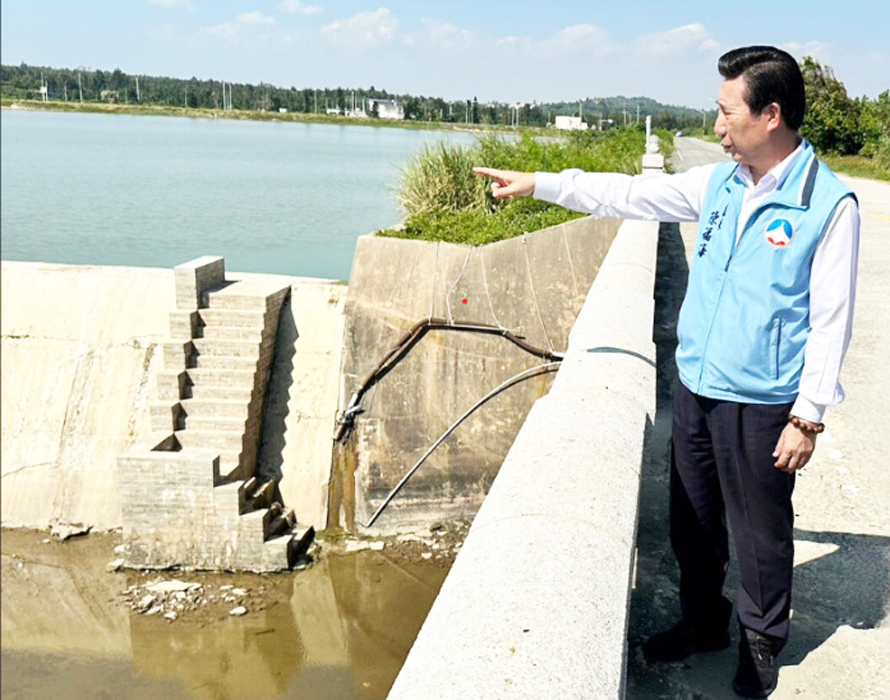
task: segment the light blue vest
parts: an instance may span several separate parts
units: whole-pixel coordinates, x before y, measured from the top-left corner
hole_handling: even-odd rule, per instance
[[[687,290],[678,321],[679,343],[676,354],[680,380],[693,393],[711,398],[742,403],[777,404],[793,402],[797,396],[809,327],[809,294],[811,266],[816,248],[840,200],[854,194],[815,158],[813,148],[804,141],[804,149],[793,164],[785,180],[751,216],[736,243],[736,232],[745,186],[737,175],[735,162],[718,165],[708,185]]]

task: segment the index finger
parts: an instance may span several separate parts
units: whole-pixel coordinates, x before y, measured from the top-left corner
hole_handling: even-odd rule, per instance
[[[502,170],[483,167],[473,167],[472,169],[474,173],[495,179],[503,179],[506,172]]]

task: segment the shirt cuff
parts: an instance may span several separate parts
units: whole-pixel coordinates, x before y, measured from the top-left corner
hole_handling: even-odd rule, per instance
[[[817,404],[812,402],[802,396],[798,396],[791,409],[791,414],[800,418],[817,424],[822,422],[827,405]]]
[[[561,191],[561,177],[559,173],[535,172],[535,188],[533,194],[533,198],[552,203],[556,203]]]

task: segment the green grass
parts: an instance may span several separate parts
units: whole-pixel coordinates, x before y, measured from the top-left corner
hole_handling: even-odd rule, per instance
[[[401,227],[380,231],[378,235],[401,238],[480,245],[521,235],[577,218],[581,215],[554,205],[526,198],[509,201],[496,200],[490,195],[489,181],[474,175],[470,169],[475,165],[511,170],[558,172],[572,167],[587,171],[639,173],[645,146],[645,132],[635,126],[603,132],[524,132],[520,138],[511,141],[492,134],[481,135],[476,144],[469,147],[442,143],[426,147],[407,164],[403,170],[397,193],[405,219]],[[668,157],[674,148],[671,133],[659,132],[662,152]]]
[[[875,157],[823,155],[819,157],[834,171],[843,173],[851,176],[886,181],[890,181],[890,165]]]

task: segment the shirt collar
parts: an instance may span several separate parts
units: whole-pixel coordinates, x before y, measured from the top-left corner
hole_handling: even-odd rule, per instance
[[[753,177],[748,166],[743,164],[736,169],[736,175],[747,189],[756,189],[762,191],[769,191],[781,187],[784,183],[794,164],[805,148],[806,140],[801,140],[796,149],[767,172],[755,186]]]

